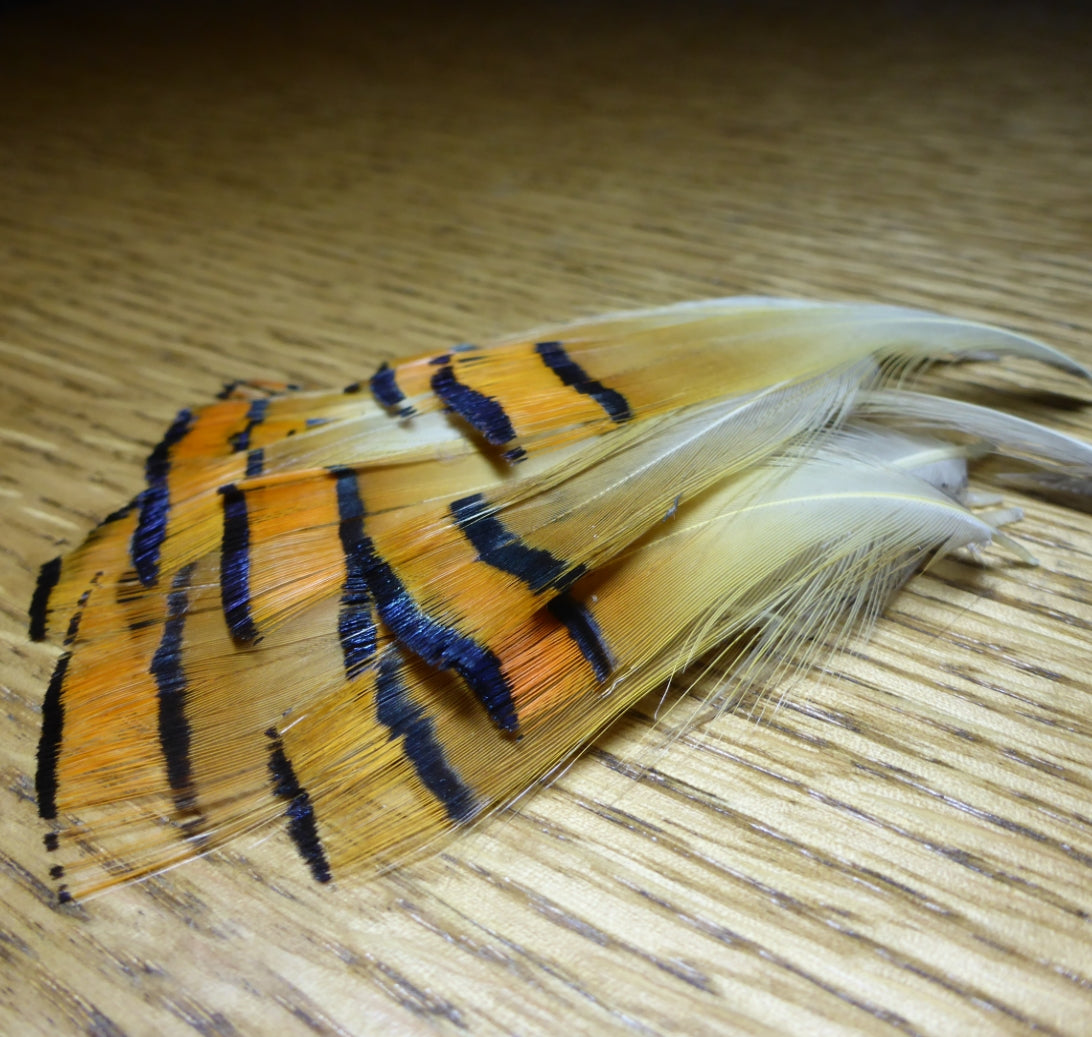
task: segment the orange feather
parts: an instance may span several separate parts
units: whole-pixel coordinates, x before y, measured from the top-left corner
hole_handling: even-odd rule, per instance
[[[1008,539],[965,502],[966,463],[991,450],[1044,470],[1024,477],[1043,490],[1059,484],[1076,503],[1092,498],[1092,447],[986,408],[907,391],[904,384],[920,366],[938,360],[1012,353],[1088,378],[1083,369],[1049,347],[998,329],[895,307],[742,299],[718,300],[602,318],[478,348],[465,346],[380,368],[368,383],[320,393],[272,383],[237,383],[201,411],[182,411],[146,464],[147,488],[68,557],[45,563],[31,609],[31,636],[60,638],[63,650],[45,699],[36,784],[61,898],[83,896],[150,874],[281,819],[315,879],[391,866],[516,797],[571,756],[643,694],[702,653],[732,659],[721,700],[808,662],[816,644],[866,625],[915,565],[933,554]]]

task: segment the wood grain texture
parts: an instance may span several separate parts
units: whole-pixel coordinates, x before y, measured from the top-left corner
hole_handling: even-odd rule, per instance
[[[424,8],[379,15],[358,4],[18,5],[0,15],[0,628],[3,645],[0,732],[0,1031],[13,1034],[354,1034],[1092,1033],[1092,520],[1013,493],[1028,515],[1014,533],[1042,563],[946,561],[902,592],[866,648],[838,655],[756,722],[745,709],[719,718],[662,752],[639,709],[547,789],[421,862],[376,881],[313,886],[280,833],[78,907],[58,908],[48,884],[31,784],[41,700],[56,650],[26,642],[24,615],[37,567],[140,488],[142,460],[180,405],[204,400],[230,378],[259,376],[338,386],[371,373],[379,360],[614,308],[736,292],[867,299],[920,305],[1020,328],[1092,362],[1092,32],[1087,18],[1040,5],[882,6],[868,15],[727,4]],[[1053,424],[1092,437],[1092,409],[1053,411]]]

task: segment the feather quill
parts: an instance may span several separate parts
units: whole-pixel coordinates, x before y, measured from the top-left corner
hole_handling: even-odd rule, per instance
[[[326,393],[264,383],[236,384],[205,409],[181,412],[146,463],[147,488],[68,557],[45,563],[31,609],[31,636],[61,637],[63,650],[45,698],[36,787],[63,900],[157,872],[281,819],[315,879],[394,866],[450,832],[515,799],[691,658],[725,659],[725,703],[756,682],[777,683],[826,643],[865,629],[916,565],[940,553],[1007,540],[995,527],[1014,513],[978,514],[967,506],[967,463],[994,451],[1044,469],[1031,478],[1087,483],[1092,464],[1089,445],[1010,415],[905,388],[919,367],[940,360],[1021,356],[1087,379],[1087,371],[1052,348],[1003,330],[903,308],[747,298],[696,303],[601,318],[477,348],[466,346],[380,368],[369,382]]]

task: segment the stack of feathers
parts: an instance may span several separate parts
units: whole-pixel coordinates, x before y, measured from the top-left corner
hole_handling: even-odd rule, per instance
[[[1087,506],[1092,499],[1092,447],[994,409],[910,388],[935,361],[1025,357],[1087,379],[1089,372],[1048,346],[1000,329],[904,308],[739,297],[610,316],[478,348],[467,345],[382,368],[367,382],[325,392],[264,383],[234,384],[206,408],[182,411],[146,463],[147,487],[67,557],[44,564],[31,610],[31,634],[64,642],[44,703],[36,788],[58,891],[64,901],[153,873],[280,820],[316,880],[391,866],[510,801],[563,763],[642,696],[700,657],[718,670],[717,701],[727,705],[756,681],[772,687],[843,637],[866,628],[914,569],[939,554],[996,543],[1030,560],[999,528],[1020,515],[967,485],[967,463],[996,453],[1012,460],[1024,484]]]

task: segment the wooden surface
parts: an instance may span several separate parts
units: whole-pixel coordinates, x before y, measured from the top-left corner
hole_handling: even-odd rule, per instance
[[[946,562],[901,593],[867,649],[835,658],[758,723],[743,711],[721,717],[662,753],[648,739],[647,709],[624,721],[554,785],[426,860],[379,880],[314,887],[279,834],[71,909],[54,904],[31,786],[41,699],[56,650],[24,641],[24,613],[37,567],[140,488],[142,460],[179,406],[204,400],[232,377],[265,376],[339,386],[371,372],[378,360],[614,308],[736,292],[888,300],[1015,326],[1092,362],[1092,89],[1089,21],[1042,5],[883,5],[866,17],[724,4],[420,8],[379,16],[362,5],[46,4],[10,7],[0,18],[0,627],[3,641],[0,732],[0,1030],[7,1034],[343,1034],[1092,1033],[1092,519],[1029,498],[1017,536],[1043,564]],[[1055,411],[1058,426],[1092,433],[1089,408]]]

